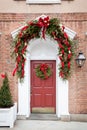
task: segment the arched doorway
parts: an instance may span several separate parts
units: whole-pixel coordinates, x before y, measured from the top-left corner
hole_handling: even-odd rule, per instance
[[[30,74],[31,66],[31,61],[38,60],[43,60],[47,61],[54,60],[56,64],[56,71],[55,75],[56,79],[56,84],[55,88],[56,92],[55,91],[56,95],[55,101],[56,100],[55,106],[56,110],[56,114],[59,118],[62,115],[66,115],[70,114],[68,112],[68,81],[64,82],[63,82],[59,76],[58,67],[60,61],[59,60],[57,55],[58,47],[55,40],[50,39],[47,35],[45,40],[40,38],[38,39],[34,39],[29,42],[29,45],[27,49],[26,61],[25,68],[25,75],[24,82],[22,83],[18,82],[18,115],[26,115],[24,116],[29,117],[31,113],[31,72]],[[65,30],[69,35],[72,39],[74,37],[76,33],[73,31],[67,28],[65,28]],[[16,32],[17,34],[18,30],[13,32],[12,33],[14,39]]]
[[[31,65],[30,67],[31,61],[39,60],[39,61],[41,60],[50,61],[54,60],[56,64],[56,74],[55,78],[56,76],[55,82],[56,80],[56,87],[55,85],[56,93],[55,91],[56,95],[55,100],[56,100],[55,107],[56,111],[55,112],[58,117],[60,117],[61,113],[62,115],[64,111],[65,114],[69,114],[68,111],[68,81],[64,82],[60,79],[58,69],[58,65],[60,61],[59,60],[57,54],[58,50],[57,46],[58,47],[56,43],[54,42],[57,42],[53,40],[48,37],[46,37],[46,40],[42,39],[35,39],[30,42],[27,52],[26,58],[27,60],[26,59],[25,71],[25,75],[24,82],[22,83],[19,82],[18,87],[19,97],[18,95],[19,99],[18,106],[19,113],[17,114],[22,115],[26,115],[26,117],[30,117],[29,116],[31,113],[31,75],[30,70],[31,72]]]

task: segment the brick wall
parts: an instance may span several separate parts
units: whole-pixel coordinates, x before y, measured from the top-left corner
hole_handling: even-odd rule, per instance
[[[14,101],[17,101],[18,98],[17,93],[17,79],[16,75],[15,77],[12,76],[12,72],[15,66],[15,64],[14,60],[10,57],[12,49],[11,46],[12,41],[11,32],[18,28],[19,26],[23,25],[24,22],[28,20],[32,20],[41,15],[42,14],[11,14],[1,13],[0,16],[0,34],[1,32],[0,39],[0,74],[7,71],[10,83],[10,87],[13,97]],[[74,59],[73,71],[72,69],[72,75],[70,79],[69,80],[69,112],[72,113],[87,113],[87,59],[84,65],[84,67],[80,68],[77,67]],[[58,14],[45,14],[48,15],[51,17],[56,17],[60,19],[61,23],[73,30],[77,32],[77,38],[76,36],[77,42],[77,46],[76,55],[79,50],[83,50],[82,51],[87,58],[87,36],[85,36],[85,32],[87,32],[87,13],[71,13],[63,14],[65,13],[60,13]],[[2,83],[2,80],[0,77],[0,87]]]

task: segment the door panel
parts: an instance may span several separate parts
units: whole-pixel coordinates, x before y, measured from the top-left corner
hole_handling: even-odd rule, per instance
[[[36,109],[36,112],[49,113],[55,113],[56,103],[56,62],[54,61],[40,61],[36,60],[38,61],[31,61],[31,112],[35,112]],[[52,74],[50,77],[44,80],[39,78],[39,77],[36,76],[35,69],[39,64],[42,64],[40,63],[44,63],[49,64],[47,65],[51,68]]]

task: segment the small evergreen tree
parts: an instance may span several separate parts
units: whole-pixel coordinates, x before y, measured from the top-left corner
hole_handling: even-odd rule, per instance
[[[12,97],[10,91],[8,78],[6,73],[5,75],[5,79],[4,77],[3,82],[1,89],[0,90],[0,108],[8,108],[12,106],[13,106],[13,102]]]

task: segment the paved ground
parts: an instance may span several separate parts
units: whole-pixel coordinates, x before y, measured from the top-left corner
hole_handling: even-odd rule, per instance
[[[4,127],[0,127],[0,130],[87,130],[87,122],[69,122],[57,121],[53,121],[39,120],[16,120],[16,124],[15,122],[14,128]]]

